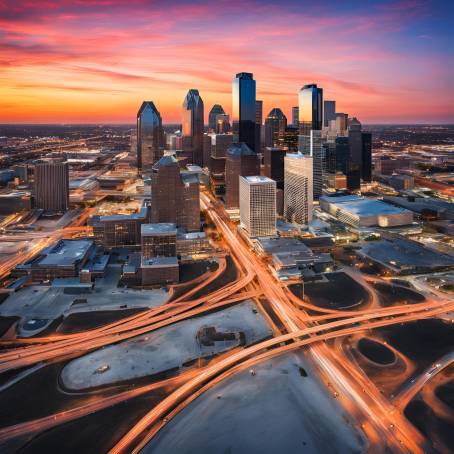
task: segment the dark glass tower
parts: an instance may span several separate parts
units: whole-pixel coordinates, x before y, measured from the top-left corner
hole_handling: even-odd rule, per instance
[[[349,156],[347,172],[347,188],[350,190],[356,190],[360,189],[360,185],[362,161],[362,130],[361,123],[355,118],[353,118],[350,123],[348,130],[349,152]]]
[[[197,89],[190,89],[187,94],[183,103],[182,122],[182,134],[188,147],[190,147],[192,152],[192,162],[198,165],[203,165],[203,145],[204,123],[204,106],[203,101]]]
[[[152,101],[144,101],[141,106],[137,114],[137,162],[139,172],[150,172],[154,163],[158,161],[163,154],[163,133],[161,116],[159,112]]]
[[[215,131],[216,131],[216,126],[217,118],[216,120],[217,115],[222,114],[224,116],[225,112],[222,106],[218,104],[215,104],[212,108],[209,113],[208,120],[208,125],[210,130]]]
[[[236,137],[237,142],[245,142],[249,148],[257,152],[256,139],[256,83],[251,73],[238,73],[232,83],[232,118],[233,132]]]
[[[311,130],[318,130],[322,129],[323,113],[323,88],[317,88],[316,83],[303,86],[299,93],[299,119],[300,135],[305,135],[309,136]]]
[[[284,146],[284,140],[285,132],[287,125],[287,119],[280,108],[275,108],[270,111],[265,120],[265,147],[273,147]]]
[[[361,173],[361,177],[364,182],[372,182],[372,134],[362,132],[362,158]]]
[[[326,100],[323,105],[323,111],[324,119],[323,124],[324,128],[329,126],[329,121],[337,119],[336,118],[336,101]]]

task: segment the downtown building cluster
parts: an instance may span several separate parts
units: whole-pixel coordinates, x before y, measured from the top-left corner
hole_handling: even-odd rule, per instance
[[[177,184],[162,180],[162,184],[153,183],[154,167],[165,154],[173,155],[180,168],[190,164],[203,168],[213,194],[223,201],[228,212],[240,211],[241,222],[251,235],[264,235],[258,232],[275,232],[276,217],[281,216],[287,221],[306,226],[312,221],[313,202],[319,200],[325,190],[347,189],[351,191],[360,191],[361,181],[371,181],[371,156],[372,146],[371,135],[362,131],[360,122],[355,118],[350,119],[347,114],[336,112],[336,101],[323,101],[323,90],[315,84],[304,85],[298,93],[298,106],[292,109],[292,123],[288,125],[286,116],[279,107],[271,109],[263,124],[263,101],[256,99],[256,82],[251,73],[242,72],[235,75],[232,84],[232,102],[231,119],[220,104],[214,104],[208,115],[208,127],[204,127],[204,104],[198,89],[189,90],[182,104],[182,127],[180,131],[164,133],[160,114],[153,102],[144,102],[137,115],[137,157],[139,170],[144,177],[151,173],[151,210],[169,210],[169,194],[177,191]],[[247,214],[261,209],[259,205],[275,207],[275,216],[267,218],[270,225],[266,227],[253,225],[254,217]],[[195,210],[189,203],[181,205],[177,211],[183,212]],[[267,196],[251,196],[252,187],[256,194],[260,187]],[[264,177],[273,182],[273,191],[269,190],[269,182],[257,177]]]

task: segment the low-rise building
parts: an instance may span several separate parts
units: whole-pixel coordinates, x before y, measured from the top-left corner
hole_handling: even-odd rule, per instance
[[[206,254],[211,252],[212,248],[208,238],[204,232],[196,232],[182,233],[178,232],[176,240],[176,248],[178,256],[193,256],[201,254]]]
[[[155,223],[153,224],[143,224],[141,227],[141,244],[142,256],[145,260],[154,257],[173,257],[177,255],[177,244],[176,246],[177,229],[175,223]]]
[[[144,286],[159,285],[163,285],[177,283],[179,280],[179,265],[177,257],[154,257],[148,259],[142,258],[141,266],[142,284]]]
[[[372,199],[361,197],[354,195],[334,195],[332,196],[322,196],[320,199],[320,207],[328,213],[344,223],[357,227],[369,227],[373,226],[388,227],[407,225],[413,223],[413,214],[408,210],[393,206],[377,199]]]
[[[95,247],[93,241],[89,240],[60,240],[53,246],[45,250],[36,258],[24,265],[31,271],[32,280],[36,282],[66,277],[78,277],[80,271],[86,263],[93,255],[95,251]]]

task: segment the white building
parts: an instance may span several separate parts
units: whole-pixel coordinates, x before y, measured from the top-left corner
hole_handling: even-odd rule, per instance
[[[247,176],[239,178],[240,216],[240,221],[241,225],[246,231],[250,237],[272,236],[276,234],[276,182],[268,177],[260,176]]]
[[[313,204],[313,159],[311,156],[299,153],[288,153],[284,159],[284,217],[290,222],[294,222],[300,224],[307,224],[312,220]]]
[[[313,158],[313,199],[318,200],[321,195],[322,195],[324,170],[326,166],[325,159],[325,150],[323,146],[322,130],[311,130],[309,135],[299,135],[298,140],[298,149],[301,154],[308,155]]]

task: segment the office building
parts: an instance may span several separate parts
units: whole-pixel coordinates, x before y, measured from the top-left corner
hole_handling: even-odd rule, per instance
[[[141,263],[141,272],[142,286],[167,285],[179,282],[179,265],[177,257],[154,257],[148,259],[142,258]]]
[[[256,143],[256,151],[258,154],[261,150],[262,138],[263,112],[263,101],[261,100],[257,100],[256,103],[256,135],[255,133],[256,139],[255,137]]]
[[[329,126],[329,122],[334,120],[335,122],[336,116],[336,101],[326,100],[323,105],[323,117],[324,119],[323,124],[324,128]]]
[[[348,114],[344,113],[336,113],[335,116],[335,131],[336,135],[341,136],[345,136],[347,135],[348,127]]]
[[[46,211],[63,212],[67,211],[69,207],[69,170],[67,162],[56,160],[46,160],[36,163],[34,171],[34,207],[38,209],[42,209]]]
[[[217,117],[220,113],[221,115],[225,114],[225,112],[222,106],[218,104],[215,104],[209,112],[208,121],[209,130],[212,132],[216,132],[217,124]]]
[[[325,149],[323,145],[323,141],[322,136],[320,130],[310,130],[310,155],[313,159],[313,199],[317,201],[322,194],[324,176],[326,170]]]
[[[298,150],[298,144],[299,130],[298,126],[288,125],[285,129],[283,141],[282,146],[288,149],[288,151],[292,153],[296,153]]]
[[[203,145],[204,123],[204,106],[203,101],[197,89],[190,89],[187,94],[183,103],[182,118],[183,151],[186,151],[192,153],[192,163],[203,166]]]
[[[200,230],[200,215],[199,182],[198,176],[191,173],[180,172],[180,168],[177,159],[173,156],[168,155],[161,158],[152,168],[151,189],[151,206],[150,219],[151,223],[174,223],[178,226],[188,231],[196,231]]]
[[[212,154],[212,148],[211,141],[212,141],[211,137],[212,133],[204,133],[203,138],[203,167],[209,167],[210,163],[210,159]]]
[[[154,163],[158,161],[163,154],[163,133],[161,116],[159,112],[152,101],[144,101],[141,106],[137,114],[137,163],[139,172],[149,173]]]
[[[85,264],[93,254],[95,250],[93,241],[87,240],[60,240],[54,246],[49,249],[45,249],[31,264],[31,272],[32,280],[36,282],[48,280],[52,280],[56,278],[77,277]]]
[[[287,152],[287,148],[266,147],[264,150],[264,175],[270,178],[276,182],[277,188],[283,189],[284,185],[284,158]]]
[[[30,211],[32,207],[31,197],[30,192],[20,191],[14,191],[0,194],[0,215],[7,215],[24,211]]]
[[[241,176],[239,179],[240,205],[240,221],[242,226],[250,237],[274,236],[276,233],[276,182],[265,176]]]
[[[257,119],[256,104],[256,84],[252,74],[243,72],[237,74],[232,84],[232,129],[235,136],[235,141],[244,143],[252,150],[256,152],[260,145],[256,143],[256,123]]]
[[[280,108],[273,108],[266,117],[265,122],[265,147],[274,147],[283,146],[285,134],[285,132],[287,125],[287,119]]]
[[[229,133],[231,129],[230,126],[230,119],[229,115],[225,114],[218,114],[216,117],[216,125],[215,130],[216,134],[224,134]]]
[[[392,175],[395,172],[401,169],[412,169],[412,159],[404,158],[392,158],[388,156],[384,156],[374,161],[374,174]]]
[[[322,129],[323,115],[323,88],[318,88],[316,84],[310,84],[303,86],[299,93],[299,123],[300,135],[309,135],[311,130],[318,130]]]
[[[148,223],[148,209],[145,205],[138,213],[128,214],[116,214],[105,216],[93,216],[89,219],[89,223],[93,228],[94,238],[97,243],[101,244],[106,248],[129,246],[139,246],[141,243],[141,225]]]
[[[292,126],[294,127],[298,127],[299,125],[299,108],[298,106],[294,106],[293,108],[292,106]]]
[[[244,143],[234,143],[228,148],[227,152],[225,172],[225,204],[228,209],[235,209],[239,208],[239,176],[252,176],[260,174],[260,162],[256,153],[248,146]]]
[[[347,188],[350,190],[359,190],[360,188],[361,171],[362,163],[362,138],[361,123],[355,118],[353,118],[350,123],[348,130],[349,154],[347,173]]]
[[[211,156],[217,158],[225,158],[227,153],[228,149],[233,142],[233,134],[211,134]]]
[[[141,227],[141,243],[142,259],[149,259],[155,257],[175,257],[177,254],[176,242],[177,234],[176,224],[172,223],[159,223],[155,224],[143,224]]]
[[[290,222],[294,222],[300,224],[307,224],[312,220],[313,202],[313,159],[311,156],[298,153],[288,153],[284,159],[284,217]]]
[[[372,134],[362,132],[362,154],[361,173],[361,177],[364,182],[372,182]]]

